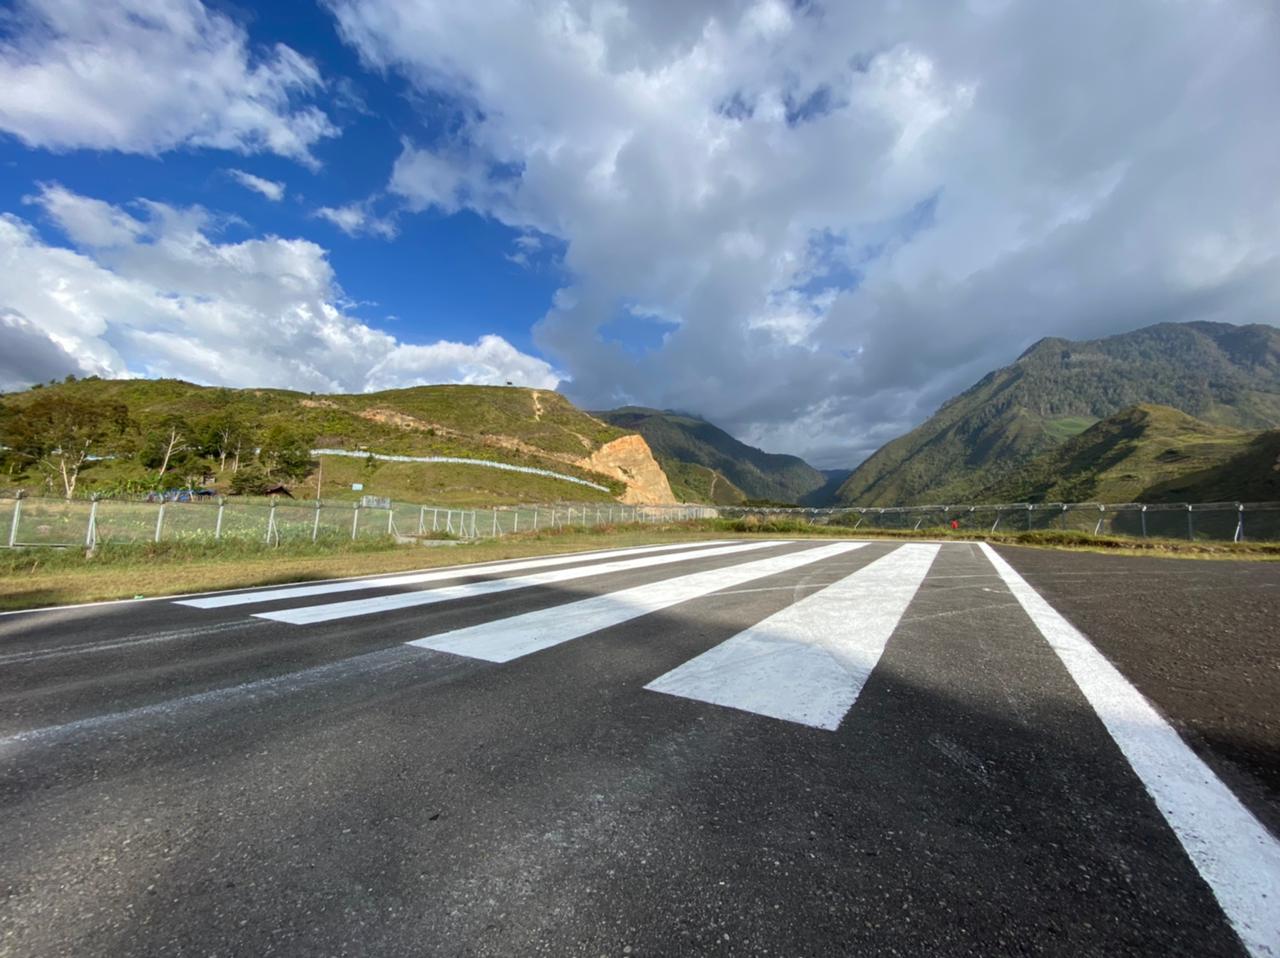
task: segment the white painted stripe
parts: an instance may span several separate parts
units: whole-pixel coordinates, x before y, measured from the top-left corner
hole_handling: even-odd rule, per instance
[[[835,730],[852,707],[936,557],[940,546],[908,544],[767,618],[646,685],[646,689],[746,711],[827,730]]]
[[[727,588],[833,557],[861,547],[866,543],[845,542],[656,582],[413,641],[410,645],[501,663]]]
[[[1250,953],[1255,956],[1280,956],[1280,844],[1183,740],[1161,715],[1076,628],[1054,609],[992,548],[983,542],[982,549],[1017,600],[1056,653],[1144,785]]]
[[[714,540],[581,553],[575,553],[524,560],[516,560],[472,566],[454,566],[444,569],[353,580],[341,580],[295,587],[216,595],[204,598],[180,600],[176,604],[205,609],[308,597],[353,591],[418,584],[475,575],[495,574],[571,564],[578,561],[592,561],[604,558],[664,552],[727,544],[730,540]]]
[[[696,551],[642,557],[494,580],[485,580],[432,590],[418,591],[260,613],[256,617],[294,624],[311,624],[410,608],[528,588],[549,585],[589,577],[699,559],[729,555],[780,545],[779,540],[741,543]]]

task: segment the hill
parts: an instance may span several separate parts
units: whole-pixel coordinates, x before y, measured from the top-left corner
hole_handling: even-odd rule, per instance
[[[665,478],[642,438],[595,419],[555,392],[510,387],[428,386],[357,395],[315,395],[283,390],[204,387],[176,380],[105,380],[89,378],[44,386],[2,397],[6,434],[20,437],[34,411],[63,405],[72,410],[111,410],[120,423],[100,439],[83,467],[80,491],[140,491],[158,484],[212,484],[225,492],[240,473],[255,470],[293,485],[310,485],[306,495],[315,496],[317,481],[325,498],[355,498],[352,482],[364,484],[363,493],[440,503],[572,500],[675,501]],[[339,449],[380,455],[457,457],[542,469],[604,486],[608,492],[553,478],[460,464],[420,464],[324,456],[322,466],[309,454],[311,449]],[[9,485],[32,487],[50,478],[12,442],[8,453]]]
[[[743,443],[715,425],[695,416],[634,406],[592,414],[615,427],[642,434],[666,471],[680,475],[685,483],[682,488],[695,500],[728,503],[733,491],[718,497],[711,490],[713,483],[717,492],[726,480],[742,498],[794,502],[798,502],[825,486],[829,479],[823,474],[796,456],[768,453]],[[702,468],[691,472],[690,466]]]
[[[1032,460],[1014,477],[1008,477],[978,494],[981,501],[1036,502],[1132,502],[1189,501],[1183,493],[1200,484],[1187,481],[1191,475],[1219,474],[1247,450],[1259,434],[1206,423],[1169,407],[1142,403],[1103,420],[1054,449]],[[1226,499],[1235,499],[1258,478],[1239,473]]]
[[[1280,330],[1269,326],[1195,322],[1183,324],[1165,323],[1096,341],[1040,340],[1009,366],[992,373],[945,405],[921,426],[885,445],[855,470],[836,495],[841,504],[890,505],[976,501],[989,489],[1016,485],[1027,464],[1104,419],[1138,404],[1157,404],[1183,412],[1213,426],[1255,431],[1280,426]]]

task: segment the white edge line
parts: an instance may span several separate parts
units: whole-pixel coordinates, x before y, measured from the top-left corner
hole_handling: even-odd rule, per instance
[[[525,556],[517,556],[478,563],[461,563],[445,566],[427,567],[389,572],[374,572],[335,578],[272,583],[264,586],[245,586],[199,592],[183,593],[182,592],[139,598],[108,600],[71,604],[45,606],[29,609],[0,611],[0,617],[28,614],[45,613],[92,607],[159,601],[179,601],[184,599],[241,592],[288,588],[292,586],[317,585],[376,577],[410,575],[422,573],[455,569],[482,569],[487,566],[519,560],[568,555],[588,557],[596,553],[617,551],[606,549],[594,549],[583,552],[556,552]],[[754,540],[736,539],[691,540],[687,543],[673,543],[673,545],[686,544],[691,546]]]
[[[1037,593],[994,549],[981,543],[990,562],[1056,654],[1134,770],[1250,954],[1258,958],[1280,956],[1280,843],[1176,732],[1157,710],[1081,632]]]

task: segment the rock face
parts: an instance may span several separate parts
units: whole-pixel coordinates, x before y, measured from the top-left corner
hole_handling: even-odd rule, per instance
[[[677,501],[672,491],[667,477],[654,457],[645,439],[639,435],[627,435],[607,443],[590,456],[577,461],[575,465],[624,481],[627,487],[620,501],[626,504],[643,505],[658,505],[675,504]]]

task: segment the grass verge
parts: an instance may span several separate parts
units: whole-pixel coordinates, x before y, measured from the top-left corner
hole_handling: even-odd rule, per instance
[[[1185,558],[1280,560],[1280,543],[1226,543],[1094,536],[1084,533],[1045,531],[980,535],[947,529],[854,532],[843,526],[812,526],[796,520],[748,518],[662,525],[609,526],[593,529],[543,531],[469,543],[455,543],[433,548],[398,545],[388,539],[291,544],[269,547],[258,543],[225,541],[218,543],[185,542],[105,547],[89,558],[80,550],[45,548],[0,552],[0,610],[7,611],[140,596],[159,596],[393,572],[569,552],[735,536],[826,538],[940,539],[961,542],[981,541],[1045,548]]]
[[[686,526],[629,525],[588,530],[552,530],[482,541],[434,546],[398,545],[388,538],[351,542],[282,544],[278,547],[226,540],[219,543],[184,542],[105,547],[89,558],[79,549],[35,548],[0,553],[0,612],[114,599],[171,595],[412,570],[567,552],[709,538],[713,531]]]

